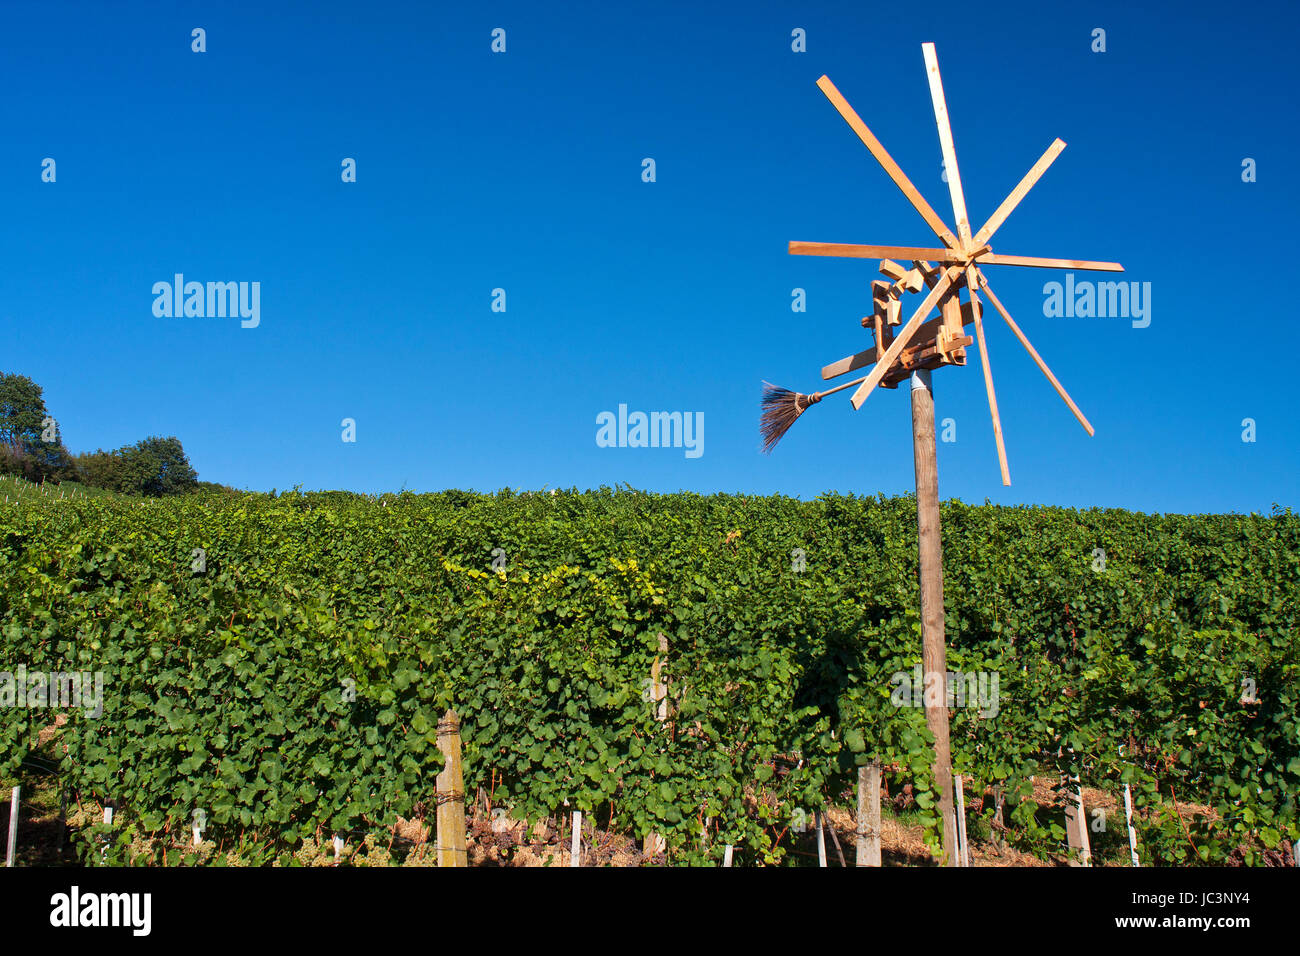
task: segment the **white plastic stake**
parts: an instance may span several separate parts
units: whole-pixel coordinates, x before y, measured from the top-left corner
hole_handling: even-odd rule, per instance
[[[13,786],[11,794],[11,801],[6,854],[6,867],[13,867],[15,861],[17,826],[20,798],[20,786]]]
[[[960,865],[964,867],[970,867],[969,851],[967,838],[966,821],[962,776],[959,774],[955,776],[955,786],[957,825],[957,830],[959,841]]]
[[[723,867],[731,867],[733,858],[733,846],[729,844],[725,845]]]
[[[105,805],[103,821],[106,826],[111,825],[113,817],[113,808]],[[101,860],[106,859],[107,846],[109,841],[106,836],[104,845],[101,849]]]
[[[577,867],[581,865],[581,835],[582,815],[581,811],[575,810],[572,815],[572,829],[570,859],[570,867]]]
[[[1126,782],[1123,786],[1124,794],[1126,821],[1129,839],[1131,863],[1135,867],[1140,866],[1135,829],[1132,822],[1132,806],[1129,786]],[[1297,865],[1300,866],[1300,856],[1297,856]]]
[[[815,810],[815,823],[817,838],[818,858],[820,867],[827,867],[827,862],[825,838],[823,824],[823,818],[821,810]]]
[[[344,841],[342,837],[336,834],[333,838],[334,861],[335,861],[336,866],[340,860],[344,845]]]

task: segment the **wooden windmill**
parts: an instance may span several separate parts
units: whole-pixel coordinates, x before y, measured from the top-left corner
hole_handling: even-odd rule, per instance
[[[851,402],[857,410],[877,387],[893,388],[910,378],[918,517],[924,669],[929,687],[932,674],[946,693],[943,595],[933,402],[929,371],[944,365],[965,365],[967,346],[978,343],[1003,484],[1011,484],[982,323],[980,292],[985,294],[1089,435],[1095,431],[990,287],[981,267],[993,265],[1123,272],[1119,263],[995,254],[988,241],[1066,146],[1057,138],[978,231],[971,232],[934,45],[926,42],[922,48],[957,230],[945,224],[826,75],[817,80],[821,90],[944,245],[936,248],[801,242],[789,242],[790,254],[880,259],[880,271],[890,279],[872,281],[872,313],[861,321],[874,334],[875,346],[825,366],[821,375],[825,381],[871,365],[870,373],[839,386],[807,395],[764,384],[762,430],[764,450],[769,452],[804,411],[827,396],[856,385]],[[926,708],[927,724],[935,738],[935,778],[940,789],[945,855],[951,866],[957,863],[947,709],[942,704]],[[904,294],[925,294],[906,322],[902,322]],[[965,335],[965,325],[974,325],[975,338]]]

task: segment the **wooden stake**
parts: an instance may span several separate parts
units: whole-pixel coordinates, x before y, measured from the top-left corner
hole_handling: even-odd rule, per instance
[[[724,854],[723,867],[731,867],[733,859],[733,845],[727,844],[724,849]]]
[[[877,759],[858,769],[856,866],[881,866],[880,811],[880,788],[881,764]]]
[[[11,793],[11,800],[6,853],[6,867],[13,867],[15,863],[17,827],[20,802],[20,786],[13,786]]]
[[[436,816],[437,864],[441,867],[467,867],[467,859],[464,790],[458,717],[453,709],[448,709],[438,724],[437,731],[438,746],[444,757],[444,769],[436,778],[437,805]]]
[[[832,825],[829,830],[837,855],[838,860],[841,867],[846,867],[847,865],[837,833],[836,828]]]
[[[938,703],[931,705],[931,693],[925,693],[926,724],[935,740],[933,770],[936,785],[940,792],[940,818],[943,828],[943,865],[957,866],[957,837],[953,825],[953,789],[947,705],[945,629],[943,590],[941,537],[937,476],[935,421],[929,370],[919,370],[911,376],[911,396],[918,523],[921,616],[923,643],[924,688],[938,685]]]
[[[1085,867],[1091,867],[1091,856],[1089,830],[1089,825],[1083,801],[1081,786],[1078,786],[1078,779],[1076,776],[1076,793],[1080,825],[1080,836],[1083,849],[1084,863]]]
[[[1067,804],[1065,815],[1068,844],[1071,850],[1076,852],[1071,854],[1070,865],[1076,867],[1087,867],[1091,865],[1085,810],[1077,776],[1071,776],[1070,781],[1074,789],[1074,804]]]

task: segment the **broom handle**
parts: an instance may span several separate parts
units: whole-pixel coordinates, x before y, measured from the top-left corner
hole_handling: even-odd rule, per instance
[[[866,381],[869,375],[842,384],[831,389],[816,393],[818,401],[825,397],[848,388],[858,385]]]

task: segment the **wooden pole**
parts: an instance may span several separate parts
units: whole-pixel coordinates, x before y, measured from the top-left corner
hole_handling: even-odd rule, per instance
[[[1065,813],[1068,846],[1072,852],[1069,866],[1091,867],[1091,858],[1086,813],[1082,797],[1081,787],[1078,775],[1069,775],[1068,780],[1073,800],[1067,803]]]
[[[911,374],[911,398],[918,521],[920,589],[926,724],[934,738],[933,772],[940,795],[939,815],[942,822],[943,865],[958,866],[957,839],[954,823],[953,787],[947,705],[945,628],[940,518],[938,492],[934,406],[929,370],[917,370]]]
[[[881,764],[877,759],[858,769],[858,800],[856,866],[881,866],[880,795]]]
[[[436,778],[437,803],[436,818],[437,866],[467,867],[467,858],[463,776],[458,717],[453,709],[448,709],[437,725],[437,741],[444,758],[444,769]]]
[[[839,862],[841,867],[846,867],[847,865],[837,833],[836,828],[832,825],[829,830]]]

